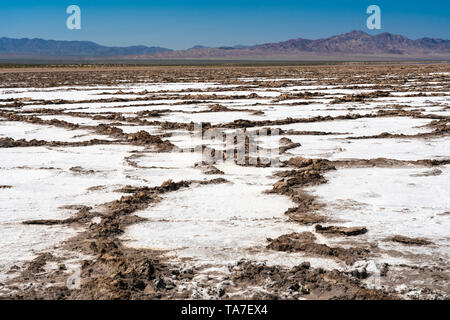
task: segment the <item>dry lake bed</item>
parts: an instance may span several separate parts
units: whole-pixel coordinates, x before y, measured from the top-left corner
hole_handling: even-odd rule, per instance
[[[336,65],[233,67],[73,67],[0,69],[0,298],[27,299],[435,299],[450,299],[450,64],[344,64]]]

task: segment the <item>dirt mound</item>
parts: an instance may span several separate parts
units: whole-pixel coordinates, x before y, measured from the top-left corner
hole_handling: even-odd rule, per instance
[[[208,175],[221,175],[225,173],[214,166],[208,164],[205,162],[200,162],[195,164],[194,163],[194,167],[199,169],[202,170],[203,174]]]
[[[317,92],[312,93],[314,92],[304,91],[306,92],[294,93],[283,93],[276,97],[273,102],[277,102],[286,100],[295,99],[310,99],[314,97],[318,97],[323,95],[323,93]],[[303,103],[306,104],[308,103]]]
[[[292,158],[285,162],[286,165],[297,168],[307,168],[309,169],[322,171],[335,170],[335,167],[334,167],[332,162],[326,159],[311,159],[298,156],[299,157],[296,157]]]
[[[404,236],[398,235],[396,235],[392,237],[387,239],[387,241],[389,241],[401,243],[407,245],[415,245],[420,246],[425,245],[429,245],[433,244],[432,242],[426,239],[422,238],[412,238]]]
[[[111,144],[115,143],[114,141],[94,139],[89,140],[85,141],[75,142],[53,141],[35,140],[37,139],[27,140],[23,139],[17,140],[16,140],[9,137],[5,138],[0,138],[0,148],[26,147],[49,146],[61,146],[70,147],[70,146],[74,147],[83,146],[98,145]]]
[[[273,185],[271,192],[286,195],[291,197],[295,202],[296,196],[302,187],[316,185],[327,182],[326,180],[320,172],[316,170],[291,170],[289,171],[285,171],[279,172],[275,175],[283,177]]]
[[[281,236],[275,239],[267,239],[270,243],[266,248],[279,251],[294,252],[303,252],[309,254],[333,258],[344,261],[346,264],[350,265],[357,261],[368,257],[370,253],[369,249],[359,248],[352,248],[330,247],[325,244],[320,244],[315,242],[316,238],[315,235],[309,232],[304,232],[300,233],[293,233]]]
[[[233,110],[225,106],[219,104],[215,104],[210,106],[209,107],[209,111],[214,112],[226,112],[233,111]]]
[[[288,138],[284,137],[280,139],[280,148],[279,146],[280,153],[284,153],[289,150],[292,149],[296,148],[301,146],[301,144],[292,142],[292,140]]]
[[[289,217],[291,221],[304,225],[312,225],[318,223],[322,223],[330,221],[327,217],[323,216],[310,212],[311,213],[298,212],[298,208],[293,208],[288,210],[285,214],[287,214]]]
[[[257,287],[260,286],[266,288],[266,293],[248,297],[252,299],[281,299],[286,298],[286,295],[292,299],[304,298],[309,299],[325,299],[340,300],[369,299],[374,300],[394,299],[397,297],[380,290],[368,289],[361,284],[359,280],[348,276],[343,273],[336,270],[328,271],[321,269],[311,268],[309,263],[305,262],[291,269],[288,269],[277,266],[269,266],[262,264],[257,264],[246,261],[241,261],[237,265],[232,275],[232,280],[240,286],[246,287],[253,286]]]
[[[151,135],[148,132],[144,131],[139,131],[139,132],[126,135],[126,140],[131,143],[137,145],[146,145],[150,144],[155,146],[157,151],[160,152],[169,152],[176,148],[170,141],[166,140],[163,141],[160,137]]]
[[[336,98],[332,100],[331,104],[337,104],[349,102],[361,102],[370,99],[382,97],[386,97],[390,96],[390,92],[384,91],[375,91],[373,92],[356,94],[352,94],[344,96],[345,97]]]
[[[143,130],[133,133],[125,134],[122,129],[112,126],[104,124],[101,124],[95,127],[95,132],[99,134],[108,135],[113,138],[123,140],[130,144],[144,146],[150,145],[154,146],[157,152],[169,152],[177,148],[168,140],[162,140],[161,137],[149,134],[148,132]]]
[[[336,235],[354,236],[363,234],[367,233],[367,229],[364,227],[351,227],[329,226],[325,226],[325,227],[319,224],[315,226],[315,231],[318,233]]]
[[[30,141],[26,141],[25,139],[16,140],[8,137],[6,138],[0,138],[0,148],[24,147],[33,146],[40,146],[45,145],[49,142],[41,140],[36,140],[34,139]]]

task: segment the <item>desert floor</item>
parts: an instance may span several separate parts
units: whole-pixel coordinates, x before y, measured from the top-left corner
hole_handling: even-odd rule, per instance
[[[348,299],[449,299],[450,213],[450,64],[350,64],[298,66],[85,67],[0,69],[0,297],[19,299]]]

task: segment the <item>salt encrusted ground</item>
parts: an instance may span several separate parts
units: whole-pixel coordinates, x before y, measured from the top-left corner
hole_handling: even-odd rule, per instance
[[[450,212],[450,150],[449,127],[450,95],[448,65],[443,65],[232,68],[182,68],[127,70],[118,73],[108,69],[95,71],[100,77],[88,76],[85,71],[38,71],[30,78],[27,72],[1,73],[0,108],[0,292],[4,297],[40,298],[237,298],[241,297],[322,298],[386,298],[449,299]],[[218,161],[201,165],[201,154],[188,152],[201,145],[220,151],[223,147],[221,141],[196,136],[192,124],[201,122],[204,129],[217,128],[231,134],[247,127],[248,132],[263,129],[280,130],[280,135],[257,138],[258,146],[267,148],[279,145],[280,138],[288,138],[291,146],[280,154],[281,167]],[[67,290],[64,280],[81,267],[81,289]],[[349,236],[340,227],[365,227],[366,232]],[[149,277],[141,277],[143,259],[155,269]],[[327,232],[320,231],[328,226],[338,227]],[[308,262],[310,268],[294,268]],[[263,268],[277,268],[266,274]]]

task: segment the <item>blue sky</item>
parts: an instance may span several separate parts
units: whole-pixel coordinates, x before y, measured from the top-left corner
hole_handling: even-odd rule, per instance
[[[198,44],[213,46],[276,42],[299,37],[313,39],[326,37],[355,30],[361,30],[371,33],[388,32],[401,34],[411,38],[432,37],[450,39],[450,1],[438,1],[434,0],[422,1],[377,1],[337,0],[331,1],[273,0],[208,0],[159,0],[155,1],[149,0],[51,0],[0,0],[0,37],[29,38],[38,38],[62,40],[90,40],[101,44],[122,46],[138,44],[159,46],[177,49],[185,49]],[[366,28],[366,8],[373,3],[381,7],[382,30],[374,32]],[[74,3],[81,8],[82,18],[81,30],[67,30],[66,25],[66,8]]]

